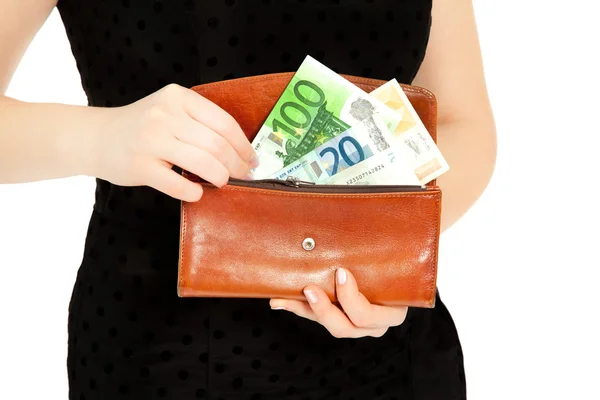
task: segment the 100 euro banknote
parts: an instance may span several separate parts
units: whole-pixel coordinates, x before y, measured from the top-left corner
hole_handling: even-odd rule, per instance
[[[397,80],[393,79],[370,93],[374,97],[381,101],[399,115],[400,120],[392,134],[393,138],[391,143],[395,150],[397,156],[401,157],[413,172],[421,184],[425,184],[438,177],[449,170],[449,166],[406,95]]]
[[[262,179],[268,177],[290,165],[320,146],[352,127],[357,128],[367,132],[378,153],[387,150],[390,146],[391,132],[395,130],[401,117],[381,102],[311,57],[307,56],[287,87],[253,141],[253,146],[260,160],[260,166],[253,170],[254,179]]]

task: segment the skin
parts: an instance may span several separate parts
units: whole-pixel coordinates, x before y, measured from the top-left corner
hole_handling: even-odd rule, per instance
[[[183,178],[170,169],[174,165],[187,169],[218,186],[223,186],[229,177],[246,178],[256,162],[254,151],[234,119],[213,103],[178,85],[170,85],[130,105],[112,108],[99,108],[43,103],[28,103],[2,96],[27,47],[56,4],[56,0],[0,0],[0,183],[28,182],[79,175],[99,177],[122,186],[147,185],[181,200],[198,201],[202,195],[202,187]],[[462,217],[481,195],[491,179],[496,159],[496,131],[486,87],[472,0],[433,0],[432,29],[425,59],[413,84],[430,89],[438,99],[438,145],[452,169],[437,180],[443,192],[442,231],[447,229]],[[335,337],[381,337],[390,327],[402,324],[407,314],[407,307],[388,307],[371,304],[361,293],[353,275],[343,268],[336,271],[336,291],[340,305],[333,305],[320,287],[312,285],[305,287],[306,301],[270,299],[272,309],[283,309],[321,324]]]

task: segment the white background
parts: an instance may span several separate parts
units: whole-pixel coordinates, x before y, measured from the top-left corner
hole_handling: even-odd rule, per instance
[[[474,0],[477,15],[489,89],[496,117],[499,139],[499,155],[495,177],[482,198],[462,220],[442,236],[438,283],[444,300],[455,319],[464,348],[469,398],[477,400],[536,399],[600,399],[598,304],[596,293],[600,263],[597,252],[599,218],[597,194],[599,133],[598,121],[599,91],[597,40],[600,36],[596,2],[585,0],[558,1],[546,0]],[[0,399],[67,399],[66,356],[67,308],[75,275],[81,259],[87,225],[93,201],[94,180],[80,177],[32,184],[0,186],[0,371]],[[55,10],[32,44],[11,83],[8,95],[24,100],[86,104],[85,97],[62,24]]]

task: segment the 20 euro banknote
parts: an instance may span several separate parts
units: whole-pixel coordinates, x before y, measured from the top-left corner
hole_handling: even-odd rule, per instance
[[[396,156],[396,150],[391,146],[380,152],[364,130],[357,128],[350,128],[307,154],[300,159],[273,174],[268,178],[284,180],[291,176],[302,181],[306,181],[321,184],[420,184],[410,167],[401,158]]]

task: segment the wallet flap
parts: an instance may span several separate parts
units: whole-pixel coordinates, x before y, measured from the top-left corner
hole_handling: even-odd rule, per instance
[[[352,272],[360,285],[361,293],[375,304],[434,307],[440,222],[441,192],[438,187],[416,192],[376,193],[342,193],[332,194],[271,190],[228,185],[220,188],[206,184],[202,201],[184,204],[182,211],[178,291],[180,296],[287,298],[303,300],[302,289],[309,284],[315,284],[323,288],[331,299],[335,300],[335,270],[341,266]]]

